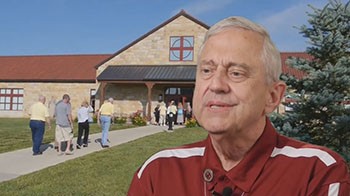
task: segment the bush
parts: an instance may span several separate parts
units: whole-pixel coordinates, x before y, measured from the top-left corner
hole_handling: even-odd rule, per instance
[[[189,119],[185,122],[186,129],[187,128],[189,128],[198,126],[197,121],[193,118]]]
[[[94,114],[92,117],[93,121],[92,123],[97,123],[97,115]]]
[[[125,124],[127,121],[127,117],[115,117],[114,120],[115,123],[118,124]]]
[[[148,125],[147,124],[147,119],[143,117],[142,116],[142,110],[141,112],[140,110],[132,114],[131,119],[133,125],[142,126]]]

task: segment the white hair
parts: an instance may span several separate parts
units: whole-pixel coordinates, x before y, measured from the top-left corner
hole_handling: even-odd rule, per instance
[[[280,53],[272,41],[267,31],[261,26],[243,17],[236,16],[232,16],[224,19],[220,21],[211,27],[207,32],[205,36],[204,42],[199,50],[198,57],[200,57],[202,50],[205,45],[207,40],[212,36],[225,30],[229,28],[240,28],[252,31],[257,33],[261,35],[264,40],[263,45],[263,49],[261,53],[261,59],[265,67],[266,73],[266,80],[268,84],[278,81],[282,71],[282,67]]]

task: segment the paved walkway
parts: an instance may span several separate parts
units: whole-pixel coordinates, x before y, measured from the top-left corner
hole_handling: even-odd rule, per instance
[[[43,155],[32,156],[32,148],[28,148],[0,154],[0,182],[10,180],[22,175],[31,173],[45,168],[51,166],[64,162],[68,160],[77,158],[93,152],[104,150],[101,146],[97,141],[101,139],[101,133],[93,134],[89,135],[90,142],[88,147],[83,148],[74,150],[74,155],[64,155],[58,156],[56,151],[53,147],[53,144],[49,144],[45,146],[41,146],[44,150]],[[142,137],[164,131],[168,128],[164,127],[152,125],[147,126],[127,129],[123,130],[111,131],[109,133],[110,147],[125,143]],[[74,138],[72,143],[76,144],[76,138]],[[173,128],[179,128],[177,125]]]

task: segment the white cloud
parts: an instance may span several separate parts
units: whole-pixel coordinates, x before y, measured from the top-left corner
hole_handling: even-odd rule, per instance
[[[261,24],[270,32],[272,38],[275,42],[278,48],[282,51],[304,51],[307,46],[306,39],[301,35],[296,27],[302,26],[303,24],[308,25],[308,17],[306,12],[313,12],[311,8],[307,5],[309,4],[317,8],[321,8],[328,2],[325,0],[318,1],[314,0],[308,1],[303,0],[296,4],[294,4],[290,7],[281,11],[267,16],[261,17],[261,20],[257,22]]]

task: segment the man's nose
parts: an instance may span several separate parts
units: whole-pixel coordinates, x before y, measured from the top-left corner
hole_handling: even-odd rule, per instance
[[[229,80],[226,72],[222,70],[218,70],[213,76],[211,79],[210,85],[209,88],[212,91],[218,93],[225,93],[229,92]]]

